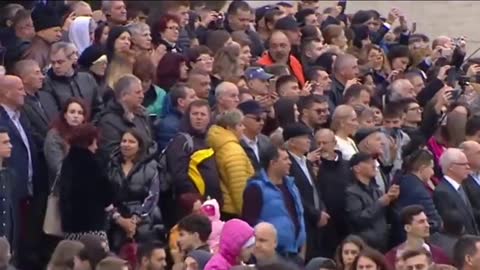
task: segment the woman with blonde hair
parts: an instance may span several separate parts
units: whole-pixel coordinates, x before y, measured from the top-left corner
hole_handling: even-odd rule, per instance
[[[338,47],[341,51],[345,51],[348,47],[348,41],[344,30],[341,26],[337,25],[329,25],[323,29],[322,32],[323,37],[325,44],[332,45],[330,46]]]
[[[331,129],[335,132],[335,136],[337,143],[336,149],[342,152],[342,156],[345,160],[349,160],[353,155],[359,152],[356,144],[351,138],[357,130],[359,125],[357,115],[353,107],[346,105],[341,105],[336,107],[332,117]]]
[[[228,81],[233,83],[237,83],[243,75],[242,62],[240,59],[241,48],[239,44],[235,42],[233,42],[220,49],[215,55],[213,65],[213,72],[214,76],[223,81]]]
[[[370,44],[365,46],[365,50],[367,57],[367,62],[366,64],[372,72],[374,83],[377,84],[383,83],[387,78],[391,71],[391,68],[386,56],[382,48],[375,44]]]

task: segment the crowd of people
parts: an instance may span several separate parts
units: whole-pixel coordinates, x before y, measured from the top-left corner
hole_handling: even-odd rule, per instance
[[[350,13],[345,0],[331,6],[317,0],[271,3],[253,10],[248,1],[233,0],[224,11],[213,9],[207,1],[160,1],[158,10],[141,1],[103,0],[99,11],[83,1],[35,1],[33,6],[8,3],[0,12],[0,53],[3,63],[0,82],[0,269],[41,270],[221,270],[240,269],[375,270],[480,269],[480,59],[467,54],[466,37],[431,36],[416,32],[416,26],[409,24],[406,14],[395,7],[386,15],[366,7]]]

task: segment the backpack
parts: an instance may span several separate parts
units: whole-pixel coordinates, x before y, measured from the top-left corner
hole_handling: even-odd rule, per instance
[[[173,140],[178,136],[183,136],[186,140],[183,146],[183,150],[190,153],[193,149],[194,145],[192,136],[189,133],[179,132],[175,137],[171,139],[167,145],[161,152],[159,156],[158,168],[159,174],[159,178],[160,192],[164,193],[165,192],[173,190],[173,181],[172,177],[168,171],[167,163],[166,152]],[[174,194],[176,192],[171,192]]]

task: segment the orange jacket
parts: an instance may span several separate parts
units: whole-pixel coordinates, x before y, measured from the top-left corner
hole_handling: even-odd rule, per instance
[[[303,68],[299,60],[292,55],[290,55],[289,58],[288,64],[290,69],[293,73],[293,74],[297,79],[302,87],[303,87],[305,83],[305,79],[304,75]],[[257,63],[263,66],[269,66],[275,63],[268,52],[265,52],[261,58],[257,61]]]

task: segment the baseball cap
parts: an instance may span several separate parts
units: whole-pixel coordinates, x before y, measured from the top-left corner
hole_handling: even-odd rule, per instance
[[[249,100],[239,104],[237,107],[244,115],[250,114],[251,115],[260,115],[266,111],[266,110],[262,108],[259,102],[254,100]]]
[[[277,30],[292,31],[298,31],[299,29],[299,24],[295,19],[295,18],[291,16],[287,16],[280,19],[275,23],[275,27],[273,27]]]
[[[245,70],[244,74],[247,80],[259,79],[262,80],[268,80],[274,76],[275,75],[265,72],[263,68],[259,67],[250,67]]]

